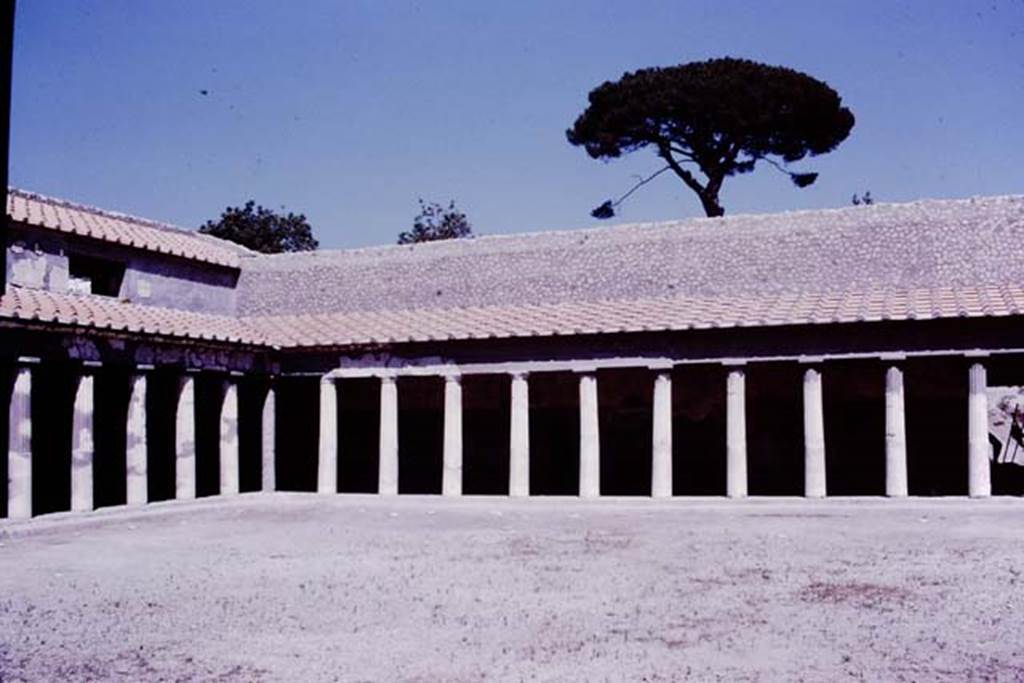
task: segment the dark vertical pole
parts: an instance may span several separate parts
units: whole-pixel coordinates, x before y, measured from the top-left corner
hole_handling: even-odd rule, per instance
[[[0,188],[2,188],[2,199],[3,213],[0,222],[0,244],[3,248],[3,253],[0,257],[0,295],[6,290],[7,202],[9,147],[10,131],[11,85],[15,7],[15,0],[0,0],[0,50]]]

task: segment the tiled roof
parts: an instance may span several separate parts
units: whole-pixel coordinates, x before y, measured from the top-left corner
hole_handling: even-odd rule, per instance
[[[102,296],[64,294],[12,286],[0,300],[0,318],[103,329],[128,333],[290,348],[502,338],[756,327],[951,318],[1001,317],[1024,314],[1024,285],[1009,284],[848,293],[841,296],[825,294],[788,295],[757,298],[686,297],[516,306],[501,306],[244,317],[239,318],[133,304]]]
[[[582,230],[498,236],[414,245],[276,255],[244,260],[239,280],[238,304],[241,315],[322,314],[497,306],[510,307],[683,297],[703,301],[763,301],[783,297],[842,297],[860,292],[890,292],[1024,282],[1024,196],[937,200],[833,209],[616,226]]]
[[[11,287],[0,301],[0,317],[204,340],[233,341],[286,348],[607,333],[845,323],[867,321],[1024,316],[1024,197],[994,197],[804,212],[475,239],[414,246],[246,258],[242,263],[238,317],[194,313],[121,302],[103,297],[61,294]]]
[[[8,190],[7,213],[12,220],[30,225],[59,231],[126,246],[234,268],[240,267],[240,257],[252,253],[245,247],[193,231],[123,214],[115,213],[43,196],[12,188]]]
[[[1002,317],[1024,313],[1024,287],[1017,284],[947,287],[926,289],[850,292],[840,295],[817,293],[755,297],[687,297],[506,306],[494,306],[269,316],[246,319],[281,347],[323,346],[610,333],[672,331],[699,329],[778,326],[969,317]]]
[[[168,336],[186,339],[264,345],[270,341],[259,331],[245,320],[230,316],[196,313],[175,309],[122,302],[113,298],[90,295],[64,294],[44,290],[9,286],[6,293],[0,298],[0,319],[7,319],[90,328],[136,334]]]

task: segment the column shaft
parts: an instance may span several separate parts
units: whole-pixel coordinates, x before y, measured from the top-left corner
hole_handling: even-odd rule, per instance
[[[262,435],[262,445],[261,490],[266,491],[274,491],[276,487],[276,403],[274,387],[270,386],[265,395],[261,419]]]
[[[823,498],[826,494],[826,464],[822,385],[821,372],[815,368],[807,368],[804,373],[803,392],[805,459],[805,498]]]
[[[338,431],[337,416],[337,388],[333,377],[324,377],[320,383],[320,401],[318,478],[317,491],[322,494],[337,494],[338,452],[337,435]]]
[[[31,448],[32,432],[31,406],[32,374],[31,367],[19,366],[17,371],[9,406],[8,483],[8,517],[14,519],[24,519],[32,516],[32,452]]]
[[[220,421],[220,495],[233,495],[239,493],[239,458],[238,435],[238,405],[237,386],[235,382],[229,380],[225,382]]]
[[[94,377],[90,374],[81,374],[78,379],[73,410],[71,469],[71,511],[90,511],[94,508],[93,479],[94,441]]]
[[[579,376],[580,438],[580,459],[579,496],[585,498],[591,498],[600,496],[600,447],[597,384],[597,379],[595,373],[584,373]]]
[[[889,367],[886,372],[885,387],[885,407],[886,415],[885,428],[886,450],[886,495],[890,497],[906,497],[908,493],[904,385],[903,372],[899,367]]]
[[[527,497],[530,491],[529,478],[529,390],[527,376],[523,374],[514,374],[511,381],[510,452],[509,495],[515,497]]]
[[[189,500],[196,498],[196,460],[195,437],[195,406],[194,377],[186,374],[180,381],[176,412],[175,455],[175,498],[181,500]]]
[[[988,438],[988,413],[986,368],[980,363],[973,363],[969,370],[969,395],[968,399],[969,421],[968,427],[969,493],[970,497],[987,497],[991,495],[990,469],[991,448]]]
[[[734,368],[729,371],[727,382],[727,494],[729,498],[740,498],[747,496],[747,460],[745,402],[745,374],[743,370]]]
[[[136,374],[131,377],[130,395],[126,429],[126,501],[128,505],[144,505],[148,500],[147,451],[147,424],[146,405],[147,379],[144,374]]]
[[[442,494],[446,496],[460,496],[462,492],[463,464],[463,426],[461,377],[455,375],[445,376],[444,411],[443,472],[442,489]]]
[[[651,497],[660,498],[671,497],[673,492],[672,445],[672,391],[671,376],[670,372],[660,372],[655,376],[653,400],[653,437]]]
[[[396,381],[394,377],[381,377],[381,396],[379,454],[379,470],[378,493],[386,496],[397,495],[398,489],[399,464],[398,459],[398,402]]]

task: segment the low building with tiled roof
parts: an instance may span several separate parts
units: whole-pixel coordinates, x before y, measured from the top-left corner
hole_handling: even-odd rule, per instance
[[[8,195],[7,282],[0,304],[0,324],[10,399],[5,467],[10,484],[0,499],[0,514],[10,516],[260,488],[335,491],[598,495],[910,495],[1024,492],[1013,426],[1016,387],[1023,386],[1024,196],[992,197],[640,224],[361,249],[266,255],[193,231],[13,189]],[[55,469],[70,473],[49,488],[30,481]]]

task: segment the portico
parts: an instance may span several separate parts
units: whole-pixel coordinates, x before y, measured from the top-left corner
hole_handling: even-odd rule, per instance
[[[585,498],[601,497],[601,444],[599,385],[603,371],[630,369],[644,372],[650,377],[649,446],[646,453],[638,449],[632,454],[637,461],[647,458],[651,474],[647,495],[658,499],[679,495],[672,489],[676,460],[687,461],[685,444],[675,451],[673,428],[673,369],[701,365],[719,367],[725,395],[724,466],[726,487],[722,493],[730,498],[745,498],[749,493],[748,473],[746,369],[758,366],[758,359],[716,361],[660,358],[617,358],[570,361],[448,364],[438,365],[412,363],[378,368],[366,365],[337,368],[321,378],[321,424],[328,432],[320,436],[320,473],[328,472],[329,481],[321,481],[318,491],[336,492],[337,458],[336,433],[346,429],[343,417],[339,424],[336,397],[348,380],[374,378],[380,385],[379,494],[396,495],[398,442],[403,436],[397,408],[400,377],[435,378],[443,384],[443,468],[440,494],[447,497],[462,496],[463,440],[462,378],[469,376],[504,375],[509,379],[508,496],[530,496],[530,410],[531,384],[547,373],[571,373],[578,385],[578,497]],[[790,411],[801,414],[804,476],[800,492],[809,499],[828,496],[826,444],[827,425],[822,387],[828,382],[829,366],[846,361],[851,357],[800,357],[784,359],[773,357],[765,362],[789,362],[802,373],[802,403],[789,406]],[[879,369],[876,379],[883,397],[885,454],[884,489],[878,493],[891,497],[908,496],[906,419],[901,364],[907,355],[877,354],[852,359],[877,361]],[[970,384],[969,400],[965,406],[975,439],[965,446],[965,470],[972,470],[968,491],[973,498],[991,495],[991,485],[978,470],[984,450],[978,446],[980,430],[986,423],[984,367],[974,352],[963,356],[972,360],[965,382]],[[685,469],[677,474],[685,479]],[[987,449],[987,431],[983,445]]]
[[[14,276],[0,302],[8,412],[1,512],[10,518],[209,496],[232,497],[255,490],[457,497],[465,495],[684,498],[970,495],[977,498],[1024,491],[1005,467],[1018,467],[1009,434],[994,434],[994,419],[1005,432],[1024,383],[1024,288],[1019,287],[1024,205],[1017,197],[937,202],[513,236],[396,248],[265,256],[130,217],[15,192],[8,255]],[[67,289],[69,253],[96,254],[96,240],[120,259],[107,274],[128,270],[118,296]],[[126,230],[139,237],[129,245],[119,241]],[[750,241],[767,229],[774,239]],[[970,252],[972,261],[944,258]]]

